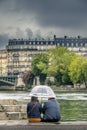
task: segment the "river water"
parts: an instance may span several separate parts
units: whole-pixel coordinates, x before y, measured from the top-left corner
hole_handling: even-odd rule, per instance
[[[83,92],[79,93],[56,93],[56,95],[57,99],[60,104],[61,116],[61,120],[64,121],[73,121],[73,120],[77,121],[81,121],[86,120],[87,122],[87,93]],[[12,99],[21,100],[30,99],[29,94],[29,92],[25,92],[21,91],[23,92],[19,91],[21,92],[13,91],[15,92],[11,91],[0,91],[0,99]]]
[[[30,99],[29,92],[19,91],[0,91],[0,99]],[[56,98],[62,100],[87,100],[87,93],[56,93]]]

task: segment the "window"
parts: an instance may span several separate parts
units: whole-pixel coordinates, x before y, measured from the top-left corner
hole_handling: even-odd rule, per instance
[[[78,46],[78,43],[76,43],[76,46]]]
[[[24,43],[25,44],[26,44],[25,40]]]
[[[69,43],[67,43],[67,48],[69,45]]]
[[[40,43],[43,44],[43,42]]]
[[[85,43],[85,47],[87,47],[87,43]]]
[[[57,43],[58,46],[60,46],[60,43]]]
[[[71,46],[74,46],[73,42],[72,44],[71,42]]]
[[[83,46],[83,43],[79,44],[82,46]]]
[[[53,44],[52,40],[51,42],[51,46]]]
[[[62,43],[62,46],[64,46],[64,43]]]
[[[46,42],[46,45],[48,45],[48,42]]]
[[[35,42],[32,43],[35,45]]]

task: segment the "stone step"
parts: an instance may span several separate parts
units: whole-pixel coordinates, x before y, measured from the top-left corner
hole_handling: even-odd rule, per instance
[[[17,104],[26,104],[31,100],[27,99],[20,99],[22,100],[17,100]]]
[[[17,100],[13,99],[0,99],[0,104],[3,105],[15,105],[22,104],[26,104],[31,100],[27,99],[21,99]]]
[[[0,106],[0,112],[3,112],[3,109],[1,103]]]
[[[26,112],[7,112],[8,121],[9,120],[20,120],[27,119],[27,116]]]
[[[10,99],[0,99],[0,120],[20,120],[27,119],[27,112],[26,114],[27,103],[30,101],[28,99],[24,100],[26,99],[22,100],[18,100]]]
[[[7,119],[7,114],[4,112],[0,112],[0,120],[7,120],[8,118]]]
[[[17,100],[13,99],[0,99],[0,104],[3,105],[16,105],[18,103]]]
[[[22,104],[20,105],[4,105],[2,106],[4,111],[7,112],[26,112],[27,105]]]

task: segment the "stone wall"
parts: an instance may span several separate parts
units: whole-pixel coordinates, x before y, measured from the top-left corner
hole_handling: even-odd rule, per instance
[[[28,100],[21,100],[7,99],[0,99],[0,120],[18,120],[27,119],[26,109]]]

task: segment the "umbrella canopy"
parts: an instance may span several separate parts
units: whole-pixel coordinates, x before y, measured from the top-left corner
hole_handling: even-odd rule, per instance
[[[43,97],[54,97],[55,99],[56,96],[52,89],[48,86],[42,85],[38,85],[40,86],[36,86],[31,90],[30,95],[30,96]]]

